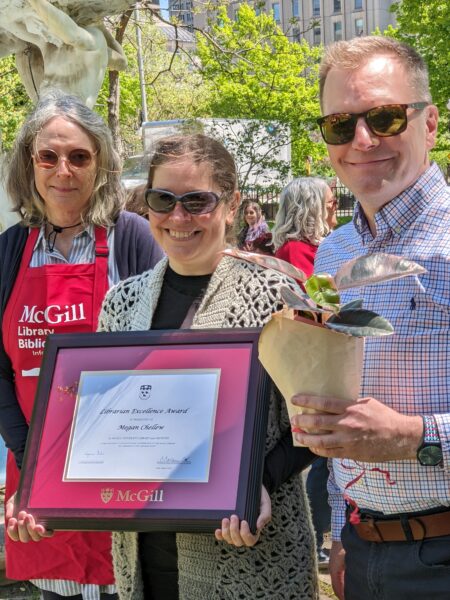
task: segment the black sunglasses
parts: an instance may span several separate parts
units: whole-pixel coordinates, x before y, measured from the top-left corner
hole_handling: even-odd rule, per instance
[[[407,108],[412,108],[416,110],[422,110],[430,104],[427,102],[417,102],[408,104],[392,104],[379,106],[358,114],[348,113],[337,113],[328,115],[317,119],[321,132],[323,138],[326,143],[332,145],[340,145],[345,144],[353,140],[355,134],[357,122],[359,118],[363,117],[368,127],[372,133],[380,137],[389,137],[398,135],[405,131],[408,123],[407,112]]]
[[[80,169],[87,168],[91,163],[96,153],[92,153],[86,149],[75,149],[71,151],[65,156],[61,156],[51,149],[42,149],[37,151],[33,156],[36,165],[44,169],[50,170],[56,168],[60,161],[65,159],[71,168]]]
[[[196,191],[190,192],[180,195],[173,194],[171,191],[150,188],[145,191],[145,202],[152,211],[159,213],[170,213],[175,207],[177,202],[181,202],[184,209],[191,214],[197,215],[202,214],[206,214],[214,211],[219,203],[221,199],[216,193],[209,191]]]

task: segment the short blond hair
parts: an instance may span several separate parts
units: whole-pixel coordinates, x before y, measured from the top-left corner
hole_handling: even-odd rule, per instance
[[[345,41],[336,42],[326,47],[320,67],[319,76],[320,103],[323,104],[323,95],[326,79],[331,69],[336,68],[348,70],[354,70],[360,68],[371,58],[378,55],[390,55],[397,58],[404,67],[410,79],[411,86],[418,94],[416,101],[432,102],[429,84],[428,69],[424,60],[416,50],[407,44],[388,37],[378,36],[364,36]]]

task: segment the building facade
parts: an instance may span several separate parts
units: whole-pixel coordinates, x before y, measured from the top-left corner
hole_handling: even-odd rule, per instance
[[[395,15],[389,11],[395,0],[268,0],[255,2],[257,12],[262,10],[273,13],[275,19],[287,36],[294,41],[306,40],[310,45],[328,44],[332,42],[370,34],[378,28],[382,31],[386,29],[389,24],[395,25]],[[201,8],[201,0],[170,0],[169,7],[170,15],[178,18],[180,22],[189,26],[202,29],[206,27],[208,15]],[[234,18],[241,1],[230,2],[228,11],[230,17]]]
[[[193,0],[169,0],[168,7],[169,11],[169,15],[171,18],[175,17],[181,25],[188,27],[190,29],[192,29],[194,25],[194,19]]]

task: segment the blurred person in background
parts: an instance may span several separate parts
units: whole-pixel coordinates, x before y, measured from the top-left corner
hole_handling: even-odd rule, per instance
[[[337,224],[337,201],[330,186],[323,179],[316,177],[303,177],[292,180],[283,190],[280,197],[280,203],[272,233],[275,256],[292,264],[302,270],[308,278],[312,274],[314,266],[314,260],[319,244]]]
[[[237,235],[237,244],[240,249],[251,252],[260,252],[270,254],[272,253],[271,244],[272,239],[269,227],[266,221],[260,203],[253,201],[247,201],[242,208],[242,212],[244,223]]]
[[[132,188],[132,189],[127,191],[125,209],[130,212],[135,213],[147,219],[148,219],[148,208],[145,203],[144,197],[144,193],[146,188],[146,184],[142,184]]]

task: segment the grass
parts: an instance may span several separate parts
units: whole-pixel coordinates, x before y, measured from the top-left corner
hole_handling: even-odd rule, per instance
[[[338,216],[338,222],[337,227],[338,227],[347,223],[351,221],[352,220],[352,216]]]
[[[331,600],[337,600],[337,597],[335,596],[331,585],[321,579],[319,581],[319,586],[320,592],[321,594],[327,596],[325,597]]]

